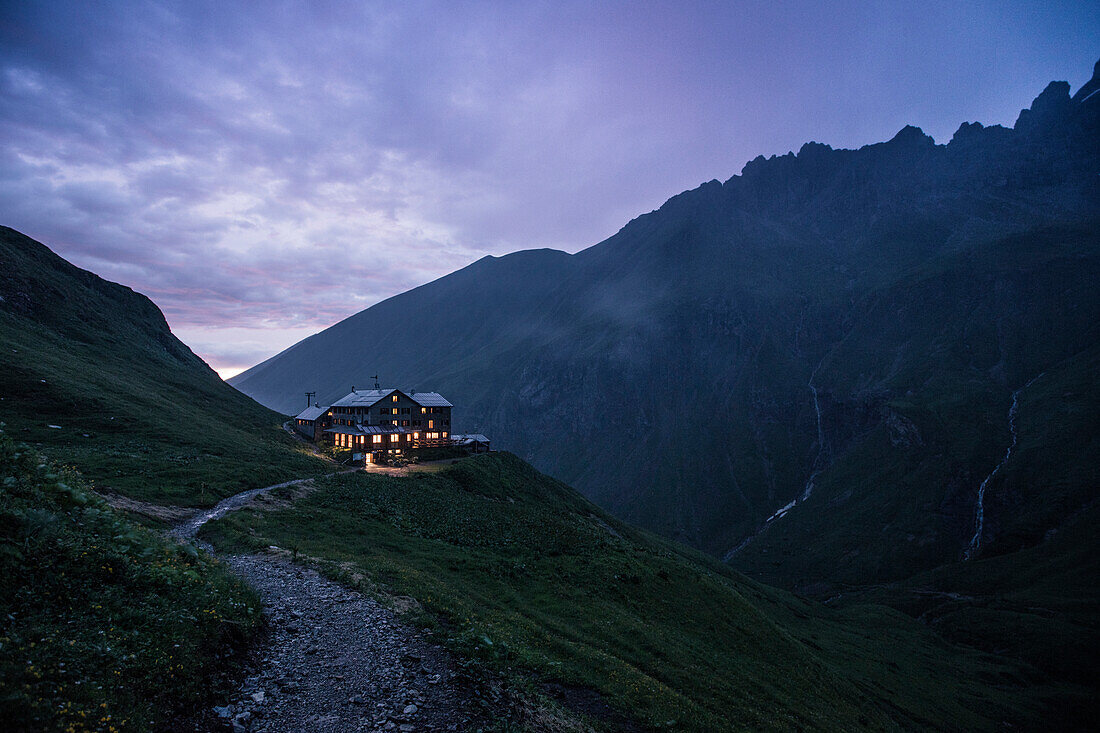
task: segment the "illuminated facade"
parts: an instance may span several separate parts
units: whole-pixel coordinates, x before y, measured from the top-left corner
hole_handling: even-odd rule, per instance
[[[406,392],[396,389],[356,390],[350,392],[327,408],[310,407],[294,419],[296,430],[312,440],[365,453],[368,461],[378,460],[384,454],[395,454],[413,448],[451,445],[451,412],[453,405],[436,392]]]

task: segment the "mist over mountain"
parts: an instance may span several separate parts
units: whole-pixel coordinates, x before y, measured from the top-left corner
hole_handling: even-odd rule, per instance
[[[731,561],[776,582],[803,588],[898,579],[951,562],[1035,546],[1096,498],[1098,394],[1093,379],[1100,356],[1100,95],[1097,75],[1073,95],[1065,82],[1051,82],[1010,129],[964,122],[946,146],[907,126],[889,141],[847,151],[809,142],[796,153],[750,161],[739,175],[680,194],[593,247],[572,255],[545,249],[488,258],[349,317],[230,380],[239,390],[284,413],[299,412],[307,389],[325,403],[378,374],[386,384],[443,392],[455,405],[455,431],[481,431],[623,518]],[[988,485],[978,546],[973,549],[980,488],[1014,439],[1018,428],[1019,449]]]

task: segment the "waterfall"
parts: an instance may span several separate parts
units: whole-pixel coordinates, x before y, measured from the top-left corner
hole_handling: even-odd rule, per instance
[[[821,413],[818,398],[818,392],[812,382],[814,377],[811,375],[811,380],[807,383],[812,395],[816,418],[818,442],[818,452],[815,458],[814,465],[816,466],[824,447],[824,440]],[[816,369],[814,375],[816,377]]]
[[[1041,373],[1013,392],[1011,405],[1008,414],[1008,421],[1011,437],[1010,443],[1003,457],[988,476],[981,482],[978,491],[975,513],[974,533],[963,556],[965,560],[970,560],[980,548],[984,529],[984,496],[991,481],[1003,468],[1007,464],[1018,441],[1017,418],[1020,392],[1029,387],[1045,373]]]
[[[785,516],[791,509],[804,502],[810,497],[815,486],[815,480],[821,471],[820,462],[825,447],[821,413],[817,390],[813,383],[817,371],[816,367],[807,385],[811,393],[816,418],[817,438],[817,452],[811,467],[812,471],[806,482],[802,493],[769,516],[759,528],[735,547],[726,552],[723,558],[724,563],[728,561],[768,528],[772,522]]]
[[[808,384],[812,396],[816,419],[818,447],[812,466],[812,471],[806,482],[802,495],[798,498],[797,503],[803,502],[809,498],[814,488],[816,478],[821,471],[820,465],[825,446],[821,413],[817,389],[812,383],[817,371],[816,368]]]

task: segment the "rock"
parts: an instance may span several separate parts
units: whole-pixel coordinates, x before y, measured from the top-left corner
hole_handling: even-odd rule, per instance
[[[413,715],[417,713],[418,709],[415,704],[411,704],[406,706],[403,710],[403,715]]]
[[[262,689],[256,692],[253,692],[250,696],[253,701],[258,704],[263,704],[265,697],[265,693]]]
[[[406,723],[399,726],[399,730],[403,733],[411,733],[415,730],[415,726]]]
[[[219,707],[217,706],[213,708],[214,713],[220,718],[227,719],[232,718],[232,708],[229,706]]]

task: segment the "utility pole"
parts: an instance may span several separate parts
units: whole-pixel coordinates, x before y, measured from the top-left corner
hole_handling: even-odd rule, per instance
[[[380,389],[380,384],[378,381],[379,378],[378,375],[374,375],[373,377],[370,377],[375,380],[374,387],[376,390]]]
[[[316,392],[306,392],[305,394],[307,398],[307,408],[313,405],[312,399],[316,394]]]

